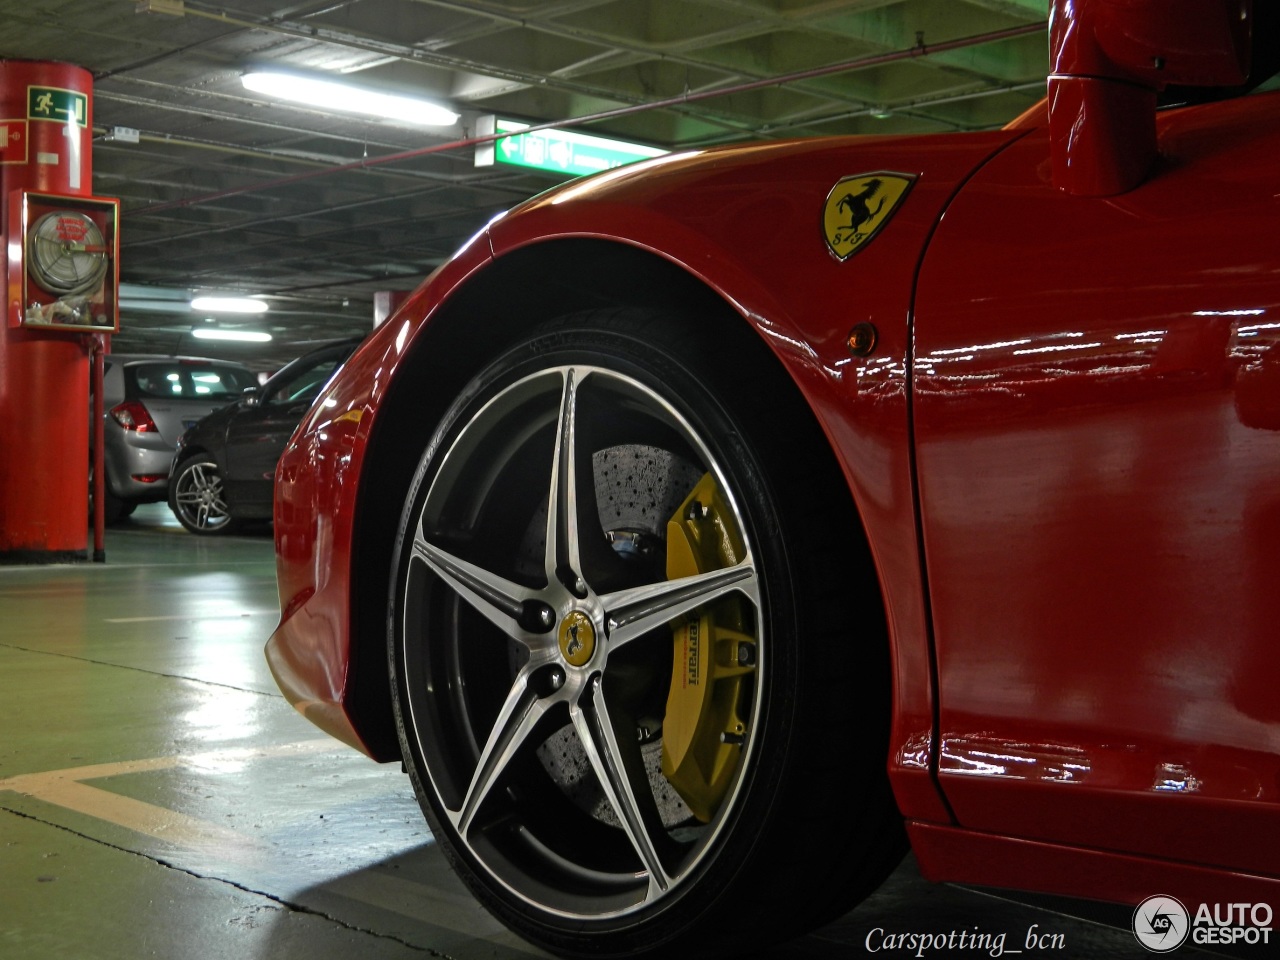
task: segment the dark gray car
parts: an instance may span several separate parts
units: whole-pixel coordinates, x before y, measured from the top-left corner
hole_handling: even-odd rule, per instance
[[[107,523],[128,515],[138,503],[166,500],[169,469],[179,437],[188,427],[258,383],[255,373],[240,363],[198,358],[109,354],[105,359],[103,393],[106,496],[104,500],[104,513]]]
[[[290,436],[322,389],[361,341],[355,337],[314,350],[285,366],[262,386],[229,405],[210,414],[185,433],[172,460],[168,499],[172,511],[184,528],[199,534],[217,534],[235,528],[237,521],[271,518],[274,470]]]

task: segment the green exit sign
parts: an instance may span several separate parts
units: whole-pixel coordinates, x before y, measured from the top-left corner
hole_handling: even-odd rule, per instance
[[[52,121],[69,124],[75,124],[81,127],[87,126],[88,98],[86,94],[61,88],[37,86],[28,86],[27,119]]]
[[[540,170],[570,177],[595,173],[645,159],[665,155],[669,151],[639,144],[564,130],[540,130],[526,133],[530,124],[494,117],[481,117],[478,129],[479,134],[511,134],[476,149],[475,166],[508,165]]]

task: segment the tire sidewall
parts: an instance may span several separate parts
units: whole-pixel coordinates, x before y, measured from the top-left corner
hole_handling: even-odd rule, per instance
[[[629,955],[661,947],[663,951],[713,951],[718,944],[697,942],[695,932],[711,914],[731,915],[739,885],[769,882],[751,869],[753,853],[769,831],[784,829],[770,816],[778,793],[789,773],[790,739],[798,690],[796,651],[781,638],[797,636],[797,610],[776,495],[757,456],[753,435],[759,428],[728,413],[737,398],[709,363],[688,364],[668,344],[682,335],[675,324],[641,331],[624,317],[608,327],[591,317],[565,320],[506,352],[473,378],[445,414],[427,446],[410,487],[397,536],[388,619],[388,639],[395,714],[407,770],[437,838],[466,883],[490,911],[526,937],[564,953],[596,956]],[[407,549],[433,477],[454,439],[490,398],[509,385],[538,370],[565,365],[604,367],[638,380],[676,409],[710,450],[727,477],[761,576],[762,605],[759,616],[766,636],[757,739],[733,807],[713,847],[675,889],[651,905],[620,917],[572,921],[529,907],[511,895],[457,839],[433,789],[422,775],[423,759],[405,706],[406,668],[398,619],[404,603]]]
[[[225,499],[225,479],[221,469],[212,455],[204,453],[196,453],[183,458],[173,471],[168,493],[168,501],[171,511],[182,526],[191,533],[202,536],[215,536],[228,532],[233,526],[235,521],[229,515],[224,522],[215,527],[201,527],[189,521],[177,500],[180,483],[185,473],[193,466],[204,465],[212,469],[224,485],[224,501]]]

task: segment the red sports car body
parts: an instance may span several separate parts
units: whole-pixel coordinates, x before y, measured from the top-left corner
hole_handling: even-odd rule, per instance
[[[1280,175],[1280,93],[1256,93],[1156,111],[1164,85],[1231,86],[1248,75],[1249,3],[1061,0],[1051,13],[1054,66],[1047,106],[1001,131],[922,138],[837,138],[680,153],[566,184],[493,221],[357,351],[296,433],[277,469],[276,530],[282,621],[267,650],[286,696],[320,727],[381,761],[406,759],[429,816],[473,890],[521,933],[568,955],[691,948],[723,936],[719,893],[770,853],[768,835],[748,851],[734,817],[757,833],[794,809],[840,806],[818,786],[768,795],[756,810],[752,763],[776,779],[819,782],[813,763],[862,771],[848,818],[885,833],[873,783],[886,770],[894,807],[926,877],[1134,903],[1160,893],[1191,903],[1280,903]],[[626,797],[638,758],[612,741],[602,699],[623,687],[579,662],[579,626],[600,657],[623,663],[621,603],[641,587],[585,585],[558,572],[591,565],[559,541],[598,534],[557,523],[557,468],[534,510],[533,576],[497,575],[486,548],[446,544],[502,540],[496,518],[450,540],[431,531],[497,508],[456,488],[483,487],[523,455],[511,435],[545,430],[558,458],[575,435],[533,384],[545,369],[572,383],[601,381],[609,404],[663,421],[721,489],[727,558],[681,566],[672,557],[681,523],[696,542],[700,500],[671,499],[654,529],[603,530],[615,552],[666,552],[667,582],[746,571],[746,585],[703,628],[746,637],[735,649],[746,679],[718,678],[732,705],[716,744],[741,745],[721,786],[677,788],[709,838],[665,853],[673,819]],[[516,816],[525,773],[484,773],[509,761],[557,697],[586,751],[644,889],[616,898],[596,876],[629,873],[582,856],[561,872],[472,822]],[[450,667],[414,650],[508,608],[514,656],[489,659],[500,676],[486,723],[462,722],[482,675],[464,651]],[[901,847],[870,850],[863,838],[864,877],[800,924],[819,921],[871,887]],[[689,628],[657,672],[688,684]],[[820,552],[835,582],[819,588],[803,563]],[[672,368],[709,394],[685,408]],[[466,763],[431,746],[452,736],[468,743]],[[774,746],[771,723],[818,746]],[[674,740],[676,694],[665,687],[665,734]],[[445,607],[436,597],[444,583],[467,602]],[[709,737],[700,714],[689,738]]]

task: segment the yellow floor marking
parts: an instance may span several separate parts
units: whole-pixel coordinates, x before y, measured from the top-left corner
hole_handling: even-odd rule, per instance
[[[103,622],[114,624],[127,624],[152,622],[199,621],[215,621],[244,619],[254,616],[278,616],[278,611],[268,610],[230,613],[196,614],[155,616],[120,618],[104,618]]]
[[[31,788],[38,788],[47,781],[60,780],[81,781],[91,779],[98,779],[125,774],[145,772],[172,768],[182,761],[177,757],[165,757],[88,766],[20,775],[0,781],[0,790],[10,790],[24,794]]]
[[[257,748],[232,748],[185,756],[162,757],[93,765],[16,776],[0,781],[0,791],[11,791],[126,828],[162,841],[188,847],[200,847],[212,844],[250,847],[258,845],[259,841],[214,823],[88,785],[82,781],[189,766],[198,769],[215,770],[254,759],[348,750],[344,745],[329,739],[318,739]]]
[[[256,841],[235,831],[152,804],[137,800],[71,780],[51,779],[43,782],[35,788],[20,792],[60,807],[103,820],[165,842],[189,848],[233,845],[242,847],[255,845]]]
[[[19,775],[0,780],[0,790],[18,793],[182,847],[193,848],[217,845],[222,855],[231,857],[263,847],[263,842],[210,822],[92,786],[84,781],[185,767],[197,770],[232,771],[248,760],[351,751],[350,747],[328,737],[255,748],[230,748],[189,755],[151,758],[92,765]],[[323,888],[345,898],[484,941],[530,957],[549,957],[507,930],[480,907],[470,896],[428,883],[406,880],[375,869],[326,881]]]

